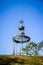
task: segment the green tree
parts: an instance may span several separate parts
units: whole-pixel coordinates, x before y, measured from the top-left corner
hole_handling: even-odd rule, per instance
[[[42,49],[43,45],[43,41],[41,41],[41,42],[36,44],[35,42],[31,42],[27,44],[29,45],[24,46],[26,47],[21,50],[27,53],[25,54],[27,55],[31,55],[35,56],[39,55],[38,52],[38,51],[42,50],[43,51]]]
[[[38,50],[42,50],[43,52],[42,48],[43,46],[43,42],[42,40],[39,44],[38,42]]]

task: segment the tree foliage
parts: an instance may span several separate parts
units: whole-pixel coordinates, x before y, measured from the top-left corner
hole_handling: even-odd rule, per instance
[[[24,46],[26,47],[21,50],[23,51],[27,54],[26,55],[36,56],[39,55],[38,52],[39,51],[40,51],[43,46],[43,41],[39,42],[41,43],[36,43],[32,41],[33,42],[28,43],[28,45]]]

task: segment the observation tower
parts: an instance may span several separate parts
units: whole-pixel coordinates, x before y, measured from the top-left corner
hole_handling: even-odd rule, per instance
[[[30,40],[30,37],[25,35],[24,31],[25,29],[25,28],[23,24],[24,22],[25,21],[21,20],[19,22],[19,28],[18,26],[19,32],[19,34],[15,36],[14,35],[12,39],[13,39],[14,46],[13,44],[14,48],[13,46],[13,54],[21,54],[19,55],[23,54],[22,48],[23,48],[27,45]]]

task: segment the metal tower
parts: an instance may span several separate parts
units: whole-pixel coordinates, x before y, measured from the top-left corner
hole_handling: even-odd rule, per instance
[[[20,22],[19,29],[19,34],[13,37],[13,42],[15,42],[14,45],[13,54],[23,54],[22,49],[24,46],[24,44],[30,41],[30,37],[26,36],[24,32],[25,27],[23,25],[24,22],[21,20],[20,20],[19,24]],[[18,48],[19,48],[19,49],[18,50]],[[19,51],[19,52],[18,53],[18,51]]]

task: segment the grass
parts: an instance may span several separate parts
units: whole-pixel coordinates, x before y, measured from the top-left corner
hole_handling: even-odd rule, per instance
[[[43,56],[31,56],[19,55],[0,55],[0,65],[43,65]]]

